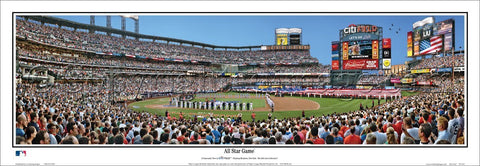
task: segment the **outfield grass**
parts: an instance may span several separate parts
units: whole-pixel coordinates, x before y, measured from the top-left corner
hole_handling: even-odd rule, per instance
[[[413,91],[415,92],[401,91],[402,96],[405,97],[416,95],[420,93],[421,92]]]
[[[347,101],[341,99],[333,98],[319,98],[297,97],[292,98],[298,98],[310,100],[314,101],[320,104],[320,108],[316,110],[305,111],[306,117],[312,116],[316,116],[316,117],[336,112],[337,113],[342,113],[351,111],[358,110],[360,103],[365,107],[367,106],[371,108],[373,100],[376,106],[379,99],[354,99]],[[252,111],[239,111],[199,110],[185,109],[171,108],[167,108],[172,116],[178,117],[180,111],[184,113],[184,118],[191,118],[195,115],[199,115],[208,116],[208,113],[213,112],[215,116],[236,117],[237,113],[242,113],[243,115],[242,119],[251,121],[251,116]],[[155,99],[137,102],[129,105],[129,108],[141,112],[145,111],[159,115],[164,116],[166,109],[153,109],[143,107],[146,105],[156,104],[160,104],[164,105],[169,103],[169,98],[163,98],[159,99]],[[301,117],[302,111],[280,111],[278,112],[274,112],[272,117],[280,118],[291,117]],[[256,120],[266,119],[269,112],[258,111],[255,112],[256,116]],[[385,100],[381,100],[381,104],[385,102]],[[232,99],[238,101],[241,99]],[[256,99],[259,100],[264,100],[260,99]]]

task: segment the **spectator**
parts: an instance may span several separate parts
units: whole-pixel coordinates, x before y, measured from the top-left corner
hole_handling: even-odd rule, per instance
[[[439,144],[437,143],[441,140],[445,140],[449,142],[450,137],[450,133],[448,133],[447,129],[448,125],[448,121],[445,117],[441,117],[437,119],[438,137],[435,142],[435,144]]]
[[[431,135],[432,129],[432,127],[430,123],[424,123],[422,124],[421,124],[419,129],[418,132],[420,134],[418,134],[420,138],[420,144],[432,144],[432,143],[429,139]]]
[[[376,144],[377,141],[376,136],[374,133],[371,133],[367,134],[367,136],[365,142],[367,144]]]
[[[25,139],[26,144],[32,144],[33,139],[36,137],[37,133],[37,132],[34,126],[29,126],[26,130],[25,134],[26,136],[26,141]]]
[[[350,131],[351,135],[350,133],[346,138],[345,136],[345,140],[344,143],[347,144],[362,144],[362,142],[361,138],[357,135],[353,134],[355,133],[355,126],[351,126],[353,127],[350,127]]]
[[[408,133],[415,141],[415,143],[419,143],[420,141],[420,139],[418,135],[418,128],[412,126],[412,119],[410,117],[406,117],[405,119],[404,117],[403,123],[404,127],[402,128],[404,129],[402,135],[401,134],[401,139],[403,142],[405,135],[404,131],[405,132],[409,132]],[[402,141],[401,143],[403,144]]]
[[[32,141],[32,144],[50,144],[50,138],[48,134],[45,130],[42,130],[38,132],[35,137]]]
[[[23,137],[25,136],[25,132],[24,130],[27,126],[28,125],[27,122],[26,117],[23,115],[18,115],[16,121],[17,121],[16,124],[16,136],[20,136]]]

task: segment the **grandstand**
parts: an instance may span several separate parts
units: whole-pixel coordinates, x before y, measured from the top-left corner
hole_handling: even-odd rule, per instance
[[[152,40],[147,41],[80,31],[76,28],[83,28],[110,31],[112,30],[46,16],[23,16],[16,19],[16,86],[15,107],[17,144],[231,144],[367,144],[366,138],[370,135],[377,137],[376,144],[408,144],[408,139],[413,139],[412,144],[436,144],[443,139],[451,144],[463,144],[465,104],[464,67],[464,54],[441,57],[433,57],[410,63],[407,70],[412,73],[404,76],[394,74],[386,75],[382,73],[370,74],[359,71],[331,71],[332,66],[320,64],[310,53],[309,49],[273,50],[262,50],[260,46],[233,47],[212,45],[184,40],[114,31],[121,34]],[[141,112],[128,105],[133,102],[159,98],[168,100],[182,95],[215,94],[222,92],[233,92],[255,94],[266,94],[266,108],[272,108],[273,116],[271,112],[259,113],[266,117],[256,119],[252,112],[234,112],[235,116],[224,114],[203,109],[201,117],[197,110],[163,108],[157,112]],[[317,108],[307,115],[278,118],[275,109],[281,106],[283,101],[298,99],[319,105],[316,100],[332,101],[326,104],[354,105],[355,110],[342,110],[332,107],[333,111],[326,113],[315,112]],[[434,137],[428,137],[430,133],[419,135],[418,131],[427,128],[435,128]],[[403,96],[402,90],[415,90],[420,93],[410,96]],[[356,99],[369,105],[353,103],[341,104]],[[214,103],[220,98],[210,97],[205,99]],[[438,129],[436,123],[444,125],[445,119],[448,125]],[[75,30],[69,30],[57,25],[69,26]],[[51,139],[46,143],[45,133]],[[252,113],[252,118],[246,118],[248,113]],[[169,44],[175,41],[182,44]],[[443,135],[446,130],[450,135]]]

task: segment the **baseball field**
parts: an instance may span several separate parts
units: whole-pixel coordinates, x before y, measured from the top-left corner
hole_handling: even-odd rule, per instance
[[[275,112],[271,113],[273,118],[302,117],[302,110],[304,110],[307,117],[312,116],[322,116],[323,114],[340,113],[347,112],[359,109],[359,105],[371,107],[373,100],[376,106],[379,99],[354,99],[324,98],[320,98],[292,96],[286,96],[284,97],[272,97],[275,103]],[[215,99],[219,101],[236,101],[249,103],[253,103],[254,107],[253,111],[221,110],[208,110],[192,109],[172,107],[164,107],[169,104],[170,98],[163,98],[151,99],[132,103],[127,106],[134,111],[143,112],[144,111],[164,116],[167,109],[171,116],[178,117],[180,112],[184,113],[184,118],[193,118],[195,115],[208,117],[211,112],[216,117],[234,118],[241,112],[243,116],[242,119],[247,120],[251,120],[250,114],[255,111],[256,116],[256,120],[267,119],[270,108],[266,103],[265,99],[260,97],[256,97],[255,94],[251,94],[250,98],[237,98],[233,97],[217,98]],[[228,96],[234,96],[238,93],[230,92],[228,93],[216,93]],[[402,92],[403,96],[415,95],[417,93],[407,92]],[[200,98],[195,98],[194,101],[204,101],[208,98],[202,97]],[[386,101],[382,99],[380,104],[382,104]]]

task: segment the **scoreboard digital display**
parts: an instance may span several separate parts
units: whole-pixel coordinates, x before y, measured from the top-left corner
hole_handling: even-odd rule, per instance
[[[290,34],[289,39],[290,37],[290,45],[298,45],[302,44],[300,42],[300,34]]]

